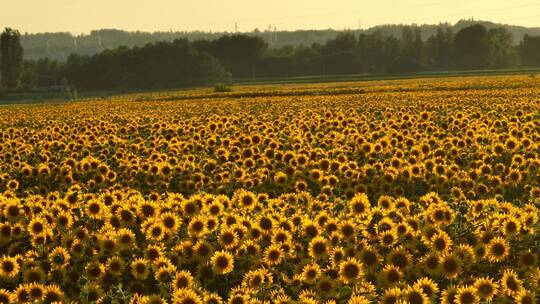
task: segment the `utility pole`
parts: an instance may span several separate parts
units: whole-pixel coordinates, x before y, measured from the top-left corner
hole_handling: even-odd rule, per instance
[[[235,33],[238,33],[238,24],[239,23],[235,22]]]

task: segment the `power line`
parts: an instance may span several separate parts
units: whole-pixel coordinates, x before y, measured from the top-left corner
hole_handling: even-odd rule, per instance
[[[496,8],[465,12],[453,14],[435,16],[426,18],[418,19],[414,19],[407,21],[401,23],[419,23],[433,20],[442,19],[453,17],[467,17],[475,15],[507,10],[540,6],[539,2],[534,3],[530,3],[519,5],[508,6]],[[275,22],[280,20],[297,19],[312,17],[334,16],[337,15],[350,14],[350,10],[346,11],[336,11],[328,13],[314,14],[307,14],[292,16],[285,16],[277,18],[271,18],[274,24],[278,24],[282,25],[284,22]],[[433,6],[440,5],[451,4],[455,4],[457,1],[441,1],[439,2],[422,4],[410,6],[412,8],[416,8]],[[243,22],[255,21],[260,22],[264,22],[260,19],[244,19]],[[470,2],[470,0],[460,1],[461,2]],[[530,18],[534,18],[536,16],[530,16]]]
[[[539,18],[540,16],[540,15],[528,15],[530,16],[514,17],[516,18],[503,19],[498,22],[505,22],[519,20],[530,19],[535,18]]]
[[[428,20],[441,19],[451,17],[465,17],[477,14],[482,14],[490,12],[500,11],[513,9],[522,8],[526,8],[536,6],[540,6],[540,3],[536,2],[538,3],[531,3],[523,5],[516,6],[512,6],[500,8],[492,9],[463,13],[448,15],[438,16],[420,19],[414,20],[415,21],[405,22],[408,23],[417,23]]]

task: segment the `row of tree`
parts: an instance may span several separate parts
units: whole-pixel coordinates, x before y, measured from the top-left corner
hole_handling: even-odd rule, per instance
[[[87,34],[75,35],[63,32],[51,33],[26,33],[21,36],[21,42],[25,52],[25,58],[29,60],[35,60],[46,57],[58,60],[65,61],[70,54],[92,55],[107,49],[111,49],[123,46],[134,47],[162,41],[173,41],[177,39],[184,38],[190,41],[201,40],[215,40],[222,36],[232,34],[228,32],[178,31],[154,32],[126,31],[114,29],[93,30]],[[263,39],[268,43],[270,48],[279,48],[287,46],[311,45],[315,43],[323,44],[327,41],[346,31],[354,33],[355,35],[368,34],[378,31],[396,38],[401,38],[402,32],[407,25],[399,24],[385,24],[363,29],[336,30],[332,29],[284,31],[271,27],[244,32],[244,34]],[[436,33],[438,27],[449,28],[456,33],[463,28],[480,23],[488,29],[500,27],[502,25],[493,22],[470,19],[465,19],[452,24],[448,23],[438,24],[425,24],[414,26],[421,31],[422,40],[426,40]],[[514,36],[516,44],[523,39],[524,35],[540,35],[540,28],[533,28],[511,25],[504,25]]]
[[[217,82],[227,82],[232,78],[251,78],[285,76],[372,73],[394,73],[430,71],[512,68],[519,65],[540,66],[540,36],[525,36],[519,45],[514,45],[512,34],[504,27],[488,29],[480,23],[463,28],[455,33],[450,26],[440,26],[428,39],[423,39],[420,28],[412,26],[403,27],[400,38],[380,31],[357,34],[353,32],[343,33],[321,44],[315,43],[309,46],[287,46],[279,48],[269,48],[268,43],[259,37],[244,35],[226,35],[214,40],[199,40],[191,42],[186,39],[178,39],[171,42],[156,42],[140,47],[121,47],[90,55],[71,54],[66,61],[62,62],[46,58],[23,62],[19,32],[8,29],[1,36],[2,85],[6,87],[45,87],[68,84],[84,90],[139,89],[168,88],[211,84]]]
[[[18,87],[23,66],[23,50],[20,41],[20,33],[7,27],[4,32],[0,36],[0,85],[7,88]]]

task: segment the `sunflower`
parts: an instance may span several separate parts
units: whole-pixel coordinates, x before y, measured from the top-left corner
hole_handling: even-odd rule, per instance
[[[49,285],[45,288],[44,292],[43,299],[45,303],[55,303],[61,302],[64,298],[64,294],[60,287],[56,285]]]
[[[309,256],[315,259],[323,259],[327,257],[329,253],[330,250],[326,239],[322,237],[318,236],[312,239],[309,244],[308,250],[309,252]]]
[[[4,289],[0,289],[0,303],[5,304],[7,304],[15,302],[16,299],[14,295],[8,291]]]
[[[442,275],[448,279],[452,279],[457,277],[458,276],[462,266],[462,262],[459,258],[459,257],[454,254],[445,254],[441,259],[439,265],[439,270]]]
[[[529,281],[532,288],[536,288],[536,290],[540,290],[540,268],[538,267],[537,267],[531,271],[530,272],[528,276],[528,281]]]
[[[322,179],[324,175],[323,171],[322,171],[318,169],[311,169],[308,173],[310,179],[311,179],[316,182],[321,180]]]
[[[366,218],[370,213],[370,203],[368,198],[366,194],[364,193],[359,193],[354,196],[348,203],[349,209],[352,216],[360,218]]]
[[[47,220],[41,217],[34,217],[30,222],[27,229],[31,237],[34,237],[42,235],[45,233],[48,227],[48,223]]]
[[[167,266],[162,266],[157,269],[154,274],[154,276],[155,280],[163,284],[171,282],[174,276],[176,271],[176,267],[172,265],[165,265]]]
[[[409,269],[412,265],[413,259],[411,254],[403,247],[399,247],[394,249],[387,255],[387,262],[392,265],[396,266],[402,270]]]
[[[242,189],[235,193],[235,198],[240,206],[243,208],[248,209],[254,208],[257,202],[257,198],[255,194],[249,191]]]
[[[367,268],[372,270],[376,268],[379,265],[380,261],[380,256],[377,250],[373,247],[368,245],[369,246],[365,246],[360,252],[359,255],[359,259],[363,265]]]
[[[343,283],[348,284],[353,282],[359,279],[364,275],[362,265],[359,261],[354,258],[348,258],[347,260],[343,261],[339,264],[339,278]]]
[[[246,240],[242,245],[240,249],[241,250],[242,250],[249,256],[253,256],[257,255],[260,251],[260,247],[259,244],[258,244],[252,240]]]
[[[150,263],[149,261],[143,258],[138,258],[133,261],[130,263],[131,273],[135,279],[144,280],[149,275],[150,271],[149,267]]]
[[[356,234],[356,226],[352,221],[348,220],[344,221],[342,221],[339,225],[338,230],[340,235],[343,240],[354,240],[354,238]]]
[[[143,252],[144,256],[145,259],[151,261],[155,261],[157,260],[164,255],[164,246],[162,245],[149,244],[144,250]]]
[[[0,243],[6,243],[10,241],[12,237],[12,228],[10,223],[1,223],[0,226]]]
[[[284,253],[283,250],[280,245],[276,244],[271,244],[264,252],[264,258],[263,256],[264,261],[270,265],[279,265],[282,261],[284,257]]]
[[[487,205],[485,200],[474,200],[469,203],[469,212],[472,217],[477,218],[483,215],[483,212]]]
[[[402,289],[398,287],[393,287],[391,288],[387,288],[382,295],[379,300],[378,303],[385,304],[393,304],[397,303],[400,298],[402,297],[403,293]]]
[[[423,291],[421,288],[412,286],[403,291],[403,295],[401,296],[408,302],[406,303],[415,304],[421,304],[428,303],[430,302],[428,297]]]
[[[246,304],[250,302],[250,296],[242,291],[236,292],[233,290],[230,295],[227,301],[228,304]]]
[[[457,289],[453,286],[449,286],[442,292],[440,300],[441,302],[441,304],[455,304],[457,300]]]
[[[214,293],[207,293],[203,298],[203,303],[206,304],[222,304],[223,302],[222,298],[218,295]]]
[[[259,229],[266,233],[272,232],[271,231],[274,227],[274,221],[271,217],[267,216],[260,216],[256,222]]]
[[[521,226],[520,221],[517,219],[509,216],[505,218],[502,222],[500,227],[503,232],[504,235],[508,237],[518,234],[520,232]]]
[[[197,203],[198,199],[199,198],[195,197],[188,200],[184,200],[182,201],[181,206],[182,215],[189,218],[194,216],[199,213],[200,209],[198,202]]]
[[[477,294],[477,289],[473,286],[462,286],[457,289],[455,299],[455,303],[458,304],[476,304],[480,303],[480,298]]]
[[[311,284],[315,282],[319,277],[321,274],[321,270],[318,264],[314,263],[310,263],[310,264],[305,265],[302,270],[301,279],[305,282]]]
[[[352,295],[347,302],[347,304],[369,304],[372,302],[368,300],[368,299],[363,296],[357,295]]]
[[[198,261],[207,261],[211,256],[214,250],[211,244],[207,242],[198,241],[195,245],[193,249],[194,251],[194,258]]]
[[[166,304],[169,302],[159,295],[155,294],[153,295],[145,296],[141,297],[138,301],[139,304]]]
[[[138,202],[137,209],[137,214],[143,219],[154,217],[158,212],[158,209],[155,203],[151,201],[146,201],[142,199]]]
[[[482,260],[486,258],[487,250],[485,245],[480,243],[481,244],[478,244],[473,248],[474,252],[474,256],[476,260]]]
[[[215,273],[220,274],[226,274],[231,272],[234,268],[234,260],[232,254],[226,251],[218,251],[213,254],[213,255],[211,259],[212,270],[213,269]]]
[[[435,298],[439,291],[438,284],[431,279],[427,277],[424,277],[419,279],[414,283],[413,287],[418,288],[425,294],[428,298],[433,299]]]
[[[116,212],[116,214],[119,218],[122,225],[122,226],[127,227],[131,226],[134,222],[136,218],[134,214],[129,208],[125,207],[120,207]]]
[[[239,238],[237,233],[234,229],[230,228],[226,228],[222,230],[221,231],[218,237],[218,241],[221,246],[226,249],[231,249],[235,247],[238,243],[239,242]]]
[[[159,242],[163,240],[165,236],[165,232],[166,230],[164,226],[160,223],[159,222],[155,222],[148,225],[145,230],[145,235],[147,240],[153,242]]]
[[[172,284],[173,291],[174,290],[186,288],[191,288],[193,285],[194,280],[193,277],[189,271],[185,270],[183,270],[176,272]]]
[[[505,260],[509,253],[510,249],[508,242],[504,239],[500,237],[494,237],[489,243],[487,247],[487,257],[489,261],[494,262],[499,262]]]
[[[286,243],[291,241],[292,239],[290,232],[282,228],[279,228],[275,230],[272,235],[272,239],[273,243]]]
[[[59,213],[56,218],[56,225],[61,228],[64,229],[69,229],[73,223],[73,218],[70,212],[63,211]]]
[[[59,246],[55,248],[54,248],[50,254],[49,252],[48,259],[50,263],[53,268],[63,268],[67,267],[70,263],[71,256],[65,248]]]
[[[178,289],[173,292],[172,301],[173,304],[203,304],[203,302],[197,293],[191,289],[187,288],[181,288],[183,289]]]
[[[519,264],[522,268],[526,269],[530,269],[536,266],[538,262],[538,258],[537,254],[533,252],[529,249],[530,250],[525,250],[520,253],[518,257]]]
[[[12,302],[9,301],[3,303],[9,303],[13,302],[20,303],[26,303],[30,301],[30,296],[27,284],[21,284],[12,292],[13,298]]]
[[[133,249],[135,240],[135,236],[134,232],[127,228],[121,228],[116,234],[118,243],[121,250]]]
[[[518,304],[532,304],[536,303],[536,293],[523,289],[515,296],[515,303]]]
[[[397,235],[395,231],[391,230],[387,230],[379,234],[378,238],[382,246],[387,247],[392,247],[397,241]]]
[[[23,271],[23,281],[26,283],[32,283],[36,282],[38,283],[42,283],[44,282],[46,278],[46,274],[44,270],[40,267],[38,266],[34,266]]]
[[[14,191],[18,189],[19,187],[20,186],[18,181],[14,179],[10,179],[6,184],[6,186],[9,190]]]
[[[325,298],[330,298],[334,296],[337,292],[337,281],[333,280],[327,276],[323,276],[319,278],[319,279],[316,283],[315,289],[317,293],[321,296]]]
[[[500,291],[508,296],[514,296],[518,294],[522,289],[522,282],[515,271],[511,269],[506,269],[503,274],[503,275],[499,284],[500,288]]]
[[[498,286],[491,278],[486,277],[482,277],[475,280],[474,285],[473,285],[477,292],[477,294],[481,299],[485,299],[486,300],[491,301],[496,294],[497,294]]]
[[[221,202],[217,200],[213,200],[210,204],[204,206],[206,213],[207,213],[211,216],[215,217],[220,215],[223,211],[224,208],[222,203]]]
[[[474,249],[471,245],[467,244],[459,244],[454,248],[453,252],[462,260],[464,264],[468,265],[472,265],[476,262],[476,258]]]
[[[106,206],[100,200],[94,199],[87,202],[86,207],[86,213],[89,217],[93,219],[97,219],[101,218],[103,214],[106,214],[106,210],[105,212]]]
[[[8,256],[5,256],[0,259],[0,278],[1,278],[9,280],[13,279],[19,274],[20,266],[20,265],[16,258]]]
[[[10,221],[15,222],[17,221],[19,217],[23,215],[22,206],[19,200],[14,199],[10,199],[4,204],[3,209],[4,216]]]
[[[430,247],[436,252],[438,252],[442,254],[449,252],[451,248],[453,243],[451,238],[449,236],[445,231],[439,231],[436,233],[430,238],[429,243]]]
[[[42,284],[38,283],[31,283],[27,285],[27,289],[29,296],[32,301],[40,301],[43,299],[45,292],[45,288]]]
[[[118,256],[113,256],[108,258],[106,263],[105,266],[105,270],[110,273],[117,276],[121,275],[125,268],[125,263],[124,259]]]
[[[244,275],[244,276],[242,280],[242,286],[246,287],[253,290],[258,291],[263,285],[265,281],[265,277],[263,272],[259,270],[253,270],[248,272]]]

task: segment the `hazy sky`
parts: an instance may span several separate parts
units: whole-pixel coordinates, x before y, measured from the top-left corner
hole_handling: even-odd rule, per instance
[[[74,33],[86,33],[93,29],[114,28],[129,30],[154,31],[183,30],[234,31],[236,21],[239,31],[250,31],[256,28],[267,29],[270,24],[280,30],[311,29],[332,28],[336,29],[366,27],[387,23],[437,23],[443,21],[455,22],[461,18],[472,18],[528,26],[540,26],[540,0],[417,0],[272,0],[268,1],[252,0],[83,0],[0,0],[0,26],[7,26],[18,29],[22,32],[39,32],[68,31]]]

